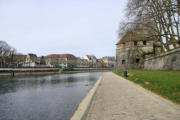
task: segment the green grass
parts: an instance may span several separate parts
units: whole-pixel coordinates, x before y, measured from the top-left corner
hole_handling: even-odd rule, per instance
[[[180,72],[172,71],[154,71],[136,70],[129,70],[128,72],[128,76],[129,77],[125,78],[136,83],[142,86],[143,87],[148,89],[168,99],[174,101],[172,102],[180,103]],[[118,75],[123,76],[123,71],[114,71],[114,73]]]

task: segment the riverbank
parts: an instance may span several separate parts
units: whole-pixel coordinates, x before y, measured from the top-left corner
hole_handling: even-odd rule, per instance
[[[97,89],[101,83],[102,79],[102,76],[104,75],[101,75],[93,87],[92,89],[91,87],[91,89],[83,100],[82,100],[77,109],[73,115],[70,119],[71,120],[84,120],[89,110],[89,108],[91,104],[91,103],[96,91],[97,91]]]
[[[16,76],[31,75],[41,75],[52,74],[56,74],[61,73],[62,70],[58,68],[0,68],[0,76]]]
[[[0,76],[16,76],[31,75],[40,75],[55,74],[67,74],[78,73],[93,72],[102,72],[111,71],[114,69],[110,68],[74,68],[68,69],[52,68],[0,68]]]
[[[13,75],[13,73],[4,73],[0,73],[0,76],[21,76],[30,75],[44,75],[57,74],[62,73],[60,72],[55,72],[51,71],[53,72],[24,72],[14,73],[15,74]]]
[[[87,107],[88,106],[89,106],[87,110],[86,107],[78,107],[77,111],[80,111],[80,113],[85,113],[85,118],[82,119],[85,120],[102,120],[106,119],[109,120],[113,119],[114,120],[133,120],[148,119],[169,120],[179,120],[180,118],[180,106],[173,103],[139,86],[121,77],[111,72],[107,72],[102,74],[102,79],[99,85],[96,89],[90,100],[92,102],[85,102]],[[83,100],[80,106],[84,106],[82,105],[83,104],[85,100]],[[77,118],[76,120],[83,120],[78,117]],[[80,115],[75,112],[76,116]]]
[[[95,70],[87,71],[89,70],[85,71],[63,71],[60,73],[67,74],[77,73],[81,73],[94,72],[108,72],[112,70]]]

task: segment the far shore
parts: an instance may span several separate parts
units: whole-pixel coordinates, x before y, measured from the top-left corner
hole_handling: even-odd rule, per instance
[[[61,72],[57,72],[51,71],[53,72],[22,72],[14,73],[14,76],[19,76],[32,75],[43,75],[54,74],[58,74]],[[0,76],[13,76],[12,73],[0,73]]]
[[[82,68],[78,69],[76,67],[74,71],[73,69],[68,70],[64,70],[55,68],[53,71],[53,69],[49,70],[48,71],[46,67],[46,71],[45,69],[44,71],[42,67],[40,71],[39,68],[35,69],[37,68],[32,68],[32,70],[27,69],[29,70],[25,71],[27,70],[16,70],[19,68],[15,68],[14,67],[15,71],[9,70],[9,67],[4,69],[8,69],[8,70],[8,71],[6,71],[0,70],[0,76],[13,76],[11,77],[18,76],[33,75],[41,75],[56,74],[66,74],[79,73],[94,72],[102,72],[111,71],[111,69],[101,68],[94,68],[80,69]]]

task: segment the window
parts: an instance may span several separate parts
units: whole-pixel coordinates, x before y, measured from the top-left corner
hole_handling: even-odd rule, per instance
[[[136,60],[136,63],[140,63],[138,62],[140,61],[138,57]]]
[[[178,39],[178,43],[180,46],[180,41]]]
[[[137,46],[137,41],[134,41],[134,46]]]
[[[146,45],[147,44],[145,40],[143,41],[143,45]]]
[[[122,60],[122,64],[125,64],[126,61],[124,60]]]

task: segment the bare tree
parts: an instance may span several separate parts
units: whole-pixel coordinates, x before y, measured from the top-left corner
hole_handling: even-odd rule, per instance
[[[1,66],[6,67],[9,63],[10,65],[13,56],[16,52],[16,49],[7,44],[5,41],[0,40],[0,66],[3,67]]]
[[[15,48],[14,48],[9,45],[4,41],[0,40],[0,56],[9,56],[11,54],[17,53],[16,52]]]

